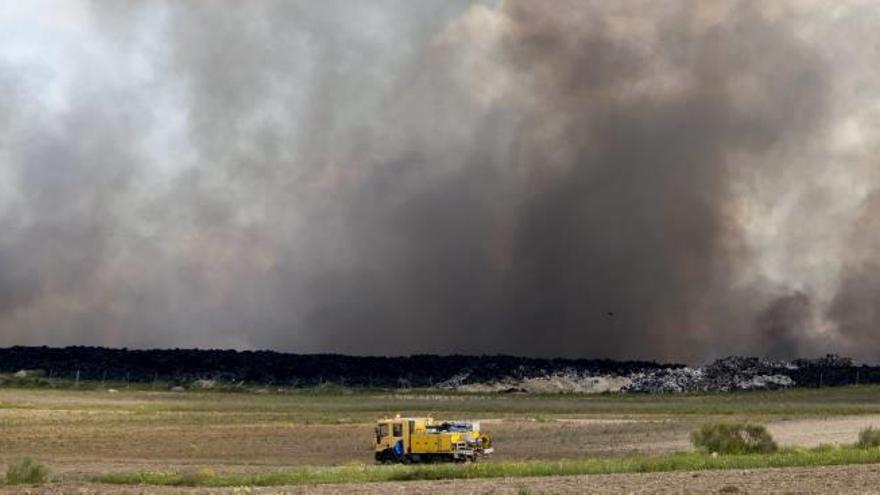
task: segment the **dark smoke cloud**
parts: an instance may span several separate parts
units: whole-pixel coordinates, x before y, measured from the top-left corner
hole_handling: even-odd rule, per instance
[[[861,51],[845,49],[852,37],[877,44],[870,8],[853,2],[831,11],[822,3],[593,2],[573,1],[477,3],[379,0],[372,2],[251,2],[92,4],[76,17],[95,52],[79,53],[76,69],[0,66],[0,149],[0,226],[0,343],[229,347],[378,354],[459,352],[702,360],[736,351],[781,357],[839,350],[870,358],[878,269],[869,267],[876,243],[852,252],[846,231],[880,232],[860,198],[877,182],[867,151],[875,140],[863,127],[877,113],[869,107],[874,70]]]
[[[789,295],[783,296],[774,301],[758,316],[757,327],[764,342],[767,357],[772,358],[784,359],[800,355],[802,342],[805,338],[805,331],[811,326],[811,300],[805,293],[797,292]]]
[[[855,222],[847,258],[839,288],[832,301],[828,310],[828,317],[836,323],[843,345],[849,352],[865,354],[874,359],[880,358],[880,351],[875,342],[880,331],[880,191],[874,191],[864,201],[861,208],[861,217]]]

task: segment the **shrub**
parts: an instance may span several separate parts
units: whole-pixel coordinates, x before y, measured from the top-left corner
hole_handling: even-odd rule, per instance
[[[871,427],[860,430],[859,434],[857,446],[861,448],[865,448],[880,447],[880,429],[876,429]]]
[[[691,433],[691,441],[696,448],[709,452],[725,454],[771,453],[777,450],[778,446],[764,426],[745,423],[713,423],[704,425]]]
[[[28,457],[26,457],[8,466],[6,477],[6,483],[10,485],[23,484],[40,484],[48,481],[49,469],[45,465],[34,460]]]

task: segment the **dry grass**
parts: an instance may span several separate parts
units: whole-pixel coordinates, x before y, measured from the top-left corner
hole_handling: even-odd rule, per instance
[[[29,457],[25,457],[8,466],[5,479],[6,485],[17,485],[28,484],[33,485],[45,483],[49,480],[49,470],[47,466]]]
[[[746,423],[708,423],[691,433],[691,441],[696,448],[708,453],[729,454],[771,453],[778,450],[778,446],[764,426]]]
[[[859,433],[857,446],[861,448],[873,448],[880,447],[880,430],[873,427],[863,428]]]

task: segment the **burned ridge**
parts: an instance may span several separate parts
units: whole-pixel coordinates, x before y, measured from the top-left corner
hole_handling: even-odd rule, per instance
[[[306,388],[328,385],[401,389],[410,387],[486,392],[689,392],[834,386],[880,383],[880,366],[854,365],[851,359],[830,355],[823,358],[777,361],[740,357],[729,357],[701,367],[643,361],[618,361],[603,359],[540,359],[508,356],[418,355],[403,357],[372,357],[329,354],[290,354],[271,351],[196,350],[181,349],[159,350],[136,350],[78,346],[61,348],[16,346],[0,349],[0,373],[16,373],[22,370],[40,370],[36,373],[47,378],[153,383],[158,382],[187,386],[197,382]]]
[[[403,357],[375,357],[328,354],[292,354],[269,351],[198,350],[184,349],[158,350],[137,350],[74,346],[62,348],[16,346],[0,349],[0,372],[16,372],[20,370],[42,370],[49,378],[74,378],[78,372],[80,379],[141,382],[160,381],[183,384],[198,380],[204,380],[298,387],[312,387],[327,383],[356,387],[386,387],[397,388],[438,386],[464,372],[468,373],[467,383],[486,382],[503,377],[526,378],[570,370],[596,374],[623,375],[664,369],[667,365],[641,361],[538,359],[506,356],[418,355]]]

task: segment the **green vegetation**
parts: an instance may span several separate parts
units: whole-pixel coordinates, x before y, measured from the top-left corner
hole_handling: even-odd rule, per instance
[[[876,429],[871,427],[860,430],[857,445],[858,448],[869,448],[880,447],[880,429]]]
[[[778,446],[764,426],[745,423],[710,423],[702,426],[691,433],[691,443],[698,449],[708,453],[729,454],[769,453],[778,451]]]
[[[49,470],[45,465],[34,460],[28,457],[22,459],[9,465],[6,475],[6,484],[10,485],[31,484],[40,484],[48,481],[49,474]]]
[[[689,471],[720,469],[742,469],[876,463],[880,462],[880,450],[868,450],[850,447],[822,447],[814,449],[787,449],[767,454],[741,454],[714,456],[699,452],[652,456],[638,456],[619,458],[596,458],[556,461],[492,462],[459,465],[451,464],[408,466],[367,466],[308,467],[292,470],[253,474],[216,474],[209,472],[180,473],[169,471],[144,471],[133,473],[110,474],[96,477],[92,481],[115,484],[131,484],[216,487],[225,486],[266,486],[391,481],[458,479],[510,477]]]

